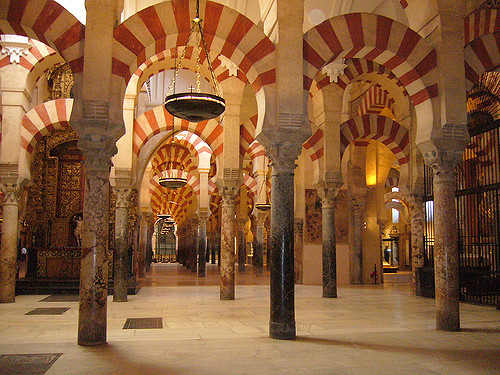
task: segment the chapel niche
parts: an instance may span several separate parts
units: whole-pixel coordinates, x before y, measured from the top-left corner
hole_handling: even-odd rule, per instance
[[[31,236],[30,245],[35,248],[74,248],[79,246],[74,232],[77,224],[75,219],[81,216],[83,209],[84,176],[83,169],[83,155],[77,147],[76,135],[69,129],[62,131],[57,131],[50,136],[44,138],[37,148],[31,170],[33,184],[29,187],[26,219],[29,225]]]

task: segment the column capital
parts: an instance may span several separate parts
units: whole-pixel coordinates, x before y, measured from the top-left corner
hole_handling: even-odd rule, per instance
[[[28,37],[16,35],[2,35],[0,40],[0,44],[2,48],[1,52],[10,56],[10,64],[19,64],[21,56],[28,54],[28,50],[32,47]]]
[[[293,173],[296,166],[295,161],[300,154],[302,146],[298,144],[287,141],[283,141],[285,142],[273,143],[268,149],[270,158],[272,162],[273,172],[282,173],[287,173],[285,172]]]
[[[4,206],[9,205],[18,205],[18,201],[20,196],[20,189],[18,183],[18,179],[19,175],[18,170],[18,163],[6,163],[2,162],[0,165],[0,188],[3,193],[2,202]]]
[[[228,185],[224,185],[219,188],[219,190],[220,194],[224,201],[228,200],[232,200],[233,201],[239,196],[240,192],[240,186]]]
[[[201,226],[205,226],[206,228],[207,223],[210,218],[210,212],[208,211],[203,210],[197,212],[198,221],[198,225]]]
[[[338,202],[339,198],[339,194],[340,190],[337,188],[320,187],[317,191],[318,191],[318,194],[321,199],[323,208],[335,208]]]
[[[129,199],[131,195],[132,191],[132,189],[131,188],[115,187],[113,190],[116,196],[116,208],[128,208],[129,206]]]
[[[364,194],[360,194],[352,193],[352,191],[349,195],[349,202],[350,206],[355,212],[356,213],[361,213],[363,210],[365,206],[366,202],[366,197]]]
[[[79,139],[78,144],[78,148],[81,150],[85,157],[84,164],[88,171],[100,171],[109,174],[110,168],[112,164],[111,159],[117,152],[116,142],[110,137],[99,135],[87,135],[87,136]]]
[[[456,166],[462,162],[462,156],[463,150],[452,150],[436,149],[426,153],[423,155],[425,163],[433,169],[434,175],[434,179],[437,181],[449,181],[455,179]]]
[[[257,221],[257,225],[264,225],[265,222],[267,218],[270,214],[270,212],[268,211],[254,210],[253,212],[253,216],[255,217]]]

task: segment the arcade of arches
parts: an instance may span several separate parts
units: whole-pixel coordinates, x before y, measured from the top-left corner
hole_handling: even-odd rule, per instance
[[[384,272],[411,272],[415,294],[436,296],[436,329],[448,331],[460,330],[459,299],[496,305],[500,288],[498,135],[500,80],[496,71],[500,65],[500,12],[495,1],[417,0],[322,1],[280,0],[201,0],[200,10],[214,72],[227,105],[224,115],[195,124],[172,116],[163,107],[176,63],[187,41],[196,2],[187,0],[85,0],[86,18],[81,21],[55,0],[0,0],[0,63],[1,123],[0,178],[2,201],[0,302],[15,302],[15,288],[30,278],[40,285],[52,279],[80,279],[78,344],[95,346],[106,342],[107,279],[112,284],[114,301],[127,302],[127,289],[143,278],[152,262],[179,262],[203,279],[207,262],[219,265],[221,299],[235,299],[235,268],[258,275],[270,269],[270,337],[280,339],[295,339],[294,283],[323,285],[323,298],[337,298],[337,285],[384,283]],[[204,91],[215,85],[203,55],[197,56],[191,41],[176,80],[176,90],[192,88],[199,74]],[[161,186],[160,177],[183,176],[188,184],[175,190]],[[27,270],[18,274],[18,253],[27,248]],[[269,212],[257,207],[269,203]]]

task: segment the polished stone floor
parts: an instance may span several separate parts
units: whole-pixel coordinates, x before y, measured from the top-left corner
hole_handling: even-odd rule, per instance
[[[43,354],[49,368],[44,374],[314,374],[500,374],[500,311],[494,308],[461,304],[461,331],[452,333],[434,331],[434,300],[413,296],[407,282],[388,282],[384,285],[340,286],[338,299],[322,299],[319,286],[296,286],[296,317],[298,338],[294,342],[268,339],[269,301],[268,277],[256,278],[251,275],[251,269],[237,276],[236,299],[232,301],[220,301],[216,267],[209,267],[206,280],[197,280],[193,274],[174,264],[154,265],[141,290],[126,303],[115,303],[108,299],[108,345],[101,347],[81,347],[76,344],[78,303],[70,300],[53,302],[42,301],[47,295],[18,295],[14,304],[0,304],[0,374],[16,373],[11,366],[20,358],[4,355],[23,354],[25,360],[35,360],[28,355]],[[156,325],[146,325],[138,329],[124,329],[127,319],[152,317]],[[48,312],[69,309],[61,314],[47,314],[25,315],[31,311],[45,308]],[[387,278],[387,282],[406,279]]]

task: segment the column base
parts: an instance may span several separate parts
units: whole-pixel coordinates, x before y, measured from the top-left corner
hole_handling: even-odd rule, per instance
[[[438,313],[436,321],[436,330],[441,331],[453,332],[460,331],[460,325],[459,318],[457,317],[442,316],[438,311]]]
[[[83,346],[98,346],[107,345],[107,341],[91,342],[87,342],[78,340],[78,345]]]
[[[113,302],[126,302],[128,301],[127,297],[123,298],[118,297],[114,297],[113,300]]]
[[[80,331],[78,337],[78,345],[85,346],[98,346],[107,344],[107,340],[106,333],[98,332],[90,332],[90,333],[94,333],[94,335],[89,335],[87,331],[85,335],[82,331]]]
[[[295,340],[296,336],[295,322],[284,323],[274,322],[270,322],[269,329],[271,339],[286,340]]]
[[[337,292],[335,291],[324,291],[322,297],[325,298],[337,298]]]
[[[221,290],[220,293],[220,300],[233,300],[235,299],[235,295],[234,291],[225,291]]]

